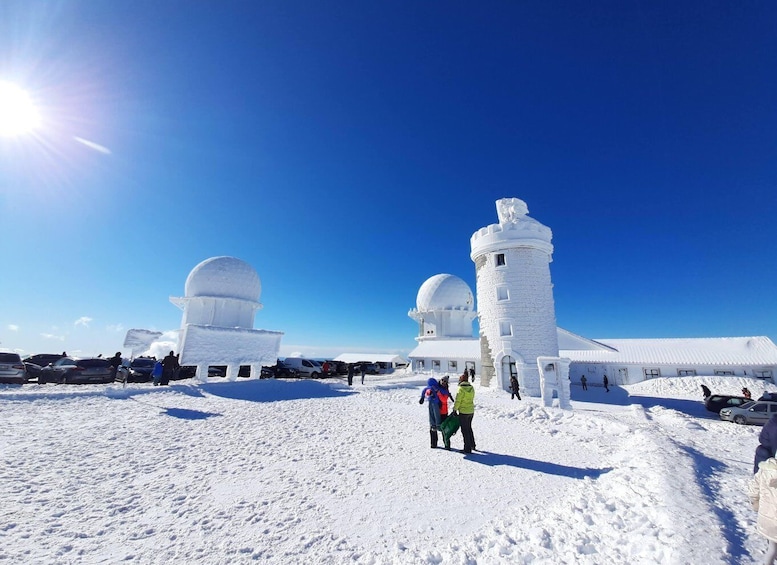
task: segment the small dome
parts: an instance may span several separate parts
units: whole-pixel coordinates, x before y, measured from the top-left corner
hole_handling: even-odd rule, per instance
[[[190,272],[185,284],[185,294],[186,298],[197,297],[219,297],[232,298],[258,302],[261,292],[261,281],[256,271],[247,263],[234,257],[222,256],[208,259],[200,263]]]
[[[419,290],[417,297],[417,309],[421,311],[444,310],[474,310],[474,301],[473,294],[469,287],[461,278],[448,274],[438,274],[425,281]]]

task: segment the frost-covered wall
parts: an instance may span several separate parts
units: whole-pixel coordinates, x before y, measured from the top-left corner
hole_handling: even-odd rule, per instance
[[[509,390],[510,367],[514,363],[521,389],[531,396],[540,396],[541,390],[537,360],[539,356],[558,357],[558,342],[552,286],[549,266],[553,249],[551,243],[552,231],[527,215],[528,209],[523,201],[512,198],[496,201],[499,222],[480,229],[471,237],[471,257],[476,266],[477,299],[481,338],[482,384],[488,387],[493,376],[499,387]]]

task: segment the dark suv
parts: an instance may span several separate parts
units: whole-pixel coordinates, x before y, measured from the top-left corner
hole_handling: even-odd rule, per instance
[[[705,399],[705,407],[710,411],[719,414],[721,409],[729,407],[737,407],[752,400],[743,396],[725,395],[713,394]]]

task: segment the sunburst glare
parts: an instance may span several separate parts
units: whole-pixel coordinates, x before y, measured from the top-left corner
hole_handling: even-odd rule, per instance
[[[38,128],[41,122],[40,114],[29,94],[18,86],[10,82],[0,81],[0,136],[11,137],[27,134]]]

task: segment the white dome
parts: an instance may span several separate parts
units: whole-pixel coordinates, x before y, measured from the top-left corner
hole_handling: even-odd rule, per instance
[[[222,256],[208,259],[200,263],[190,272],[185,284],[185,294],[186,298],[197,297],[219,297],[232,298],[258,302],[261,292],[261,284],[258,274],[248,263],[234,257]]]
[[[473,294],[469,287],[462,279],[450,274],[438,274],[425,281],[419,290],[417,297],[417,309],[421,311],[444,310],[466,310],[471,311],[475,308]]]

